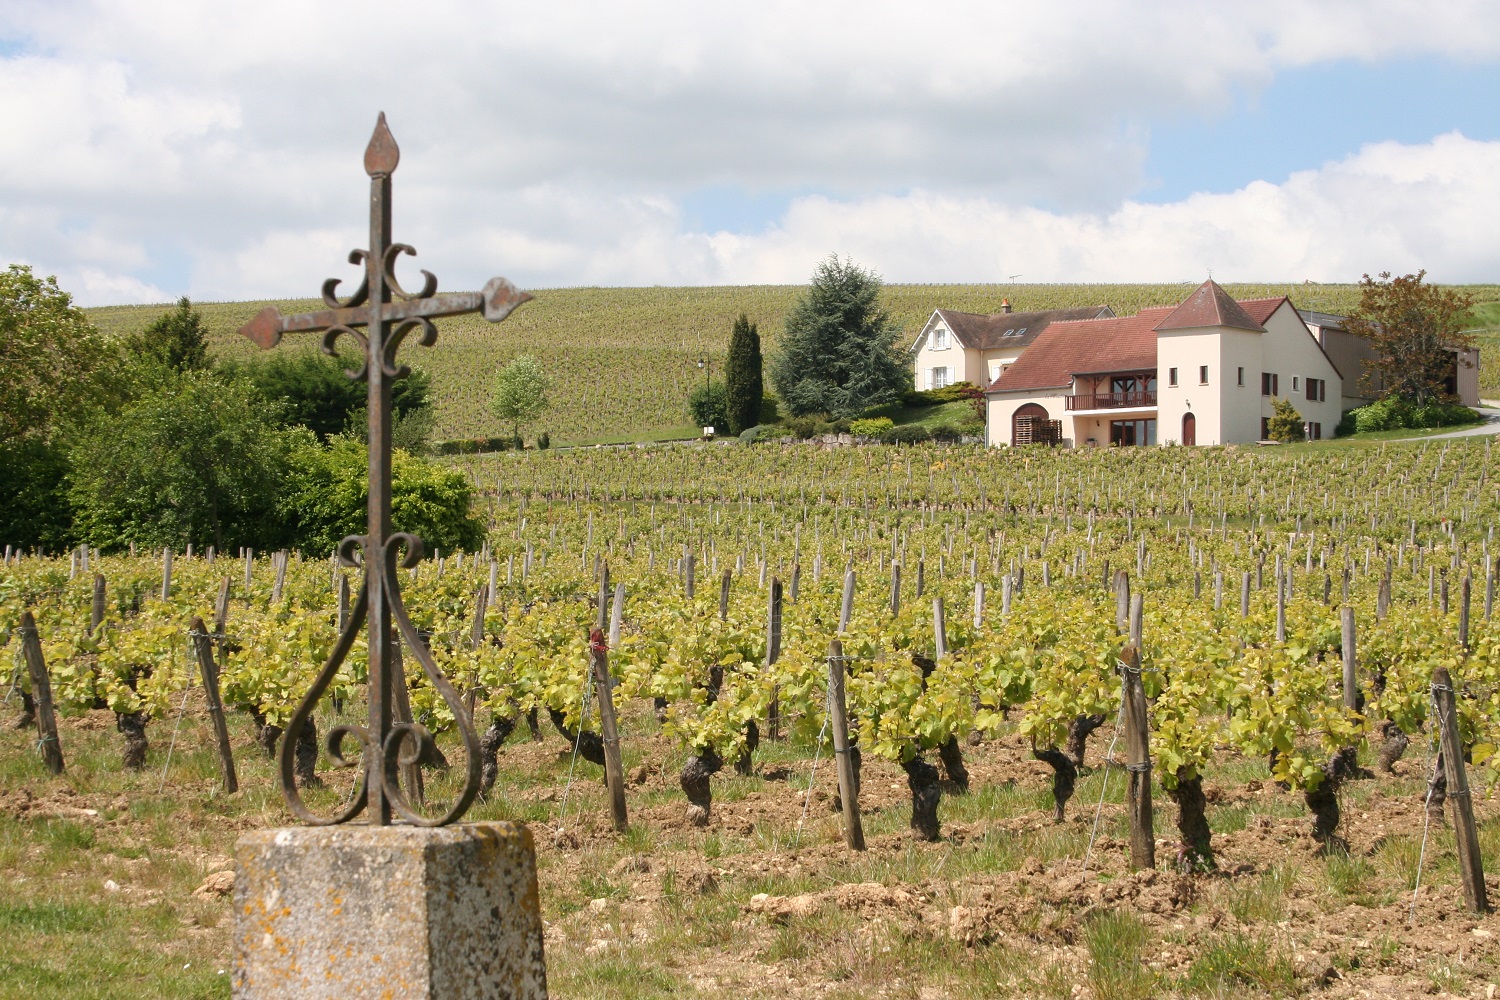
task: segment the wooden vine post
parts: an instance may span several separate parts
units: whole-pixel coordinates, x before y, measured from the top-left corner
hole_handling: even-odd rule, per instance
[[[1141,679],[1139,648],[1131,644],[1122,652],[1122,696],[1124,704],[1123,720],[1127,739],[1127,776],[1126,807],[1130,820],[1130,862],[1133,869],[1155,868],[1155,849],[1151,789],[1151,770],[1146,698]]]
[[[45,664],[34,618],[30,610],[22,614],[20,625],[23,651],[32,685],[32,695],[35,703],[39,742],[45,764],[53,774],[62,774],[65,766],[58,737],[55,714],[50,687],[50,681]]]
[[[765,663],[767,668],[773,666],[779,659],[782,634],[783,588],[779,578],[772,578],[768,595],[767,618],[767,645]],[[768,708],[767,725],[768,738],[772,740],[780,740],[779,688],[773,686],[770,704]]]
[[[845,666],[841,641],[835,639],[830,642],[828,658],[831,723],[841,802],[843,811],[846,843],[851,850],[863,851],[866,847],[858,804],[854,765],[850,752],[845,693]]]
[[[1446,668],[1439,667],[1433,673],[1432,692],[1439,722],[1442,758],[1446,781],[1447,800],[1451,804],[1464,897],[1468,909],[1481,913],[1489,910],[1479,845],[1460,737],[1455,702],[1455,694],[1450,673]]]
[[[93,585],[89,634],[93,635],[97,632],[104,620],[106,604],[106,581],[104,575],[96,573],[94,578]]]
[[[226,792],[233,794],[239,789],[229,736],[221,699],[212,641],[201,618],[194,618],[189,626],[206,698],[207,708],[212,724]]]
[[[597,623],[590,642],[593,677],[599,704],[601,735],[605,760],[606,781],[611,801],[612,826],[616,832],[624,832],[629,828],[618,730],[608,665],[608,655],[604,632],[607,621],[610,594],[605,576],[601,576]]]
[[[1359,712],[1356,671],[1357,657],[1357,638],[1355,612],[1353,607],[1345,606],[1341,609],[1342,669],[1343,707],[1350,712]]]

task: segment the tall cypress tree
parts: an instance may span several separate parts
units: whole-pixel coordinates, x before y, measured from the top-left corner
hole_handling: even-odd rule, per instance
[[[725,372],[726,406],[730,432],[736,435],[757,424],[764,392],[762,355],[757,325],[750,322],[742,312],[733,325]]]

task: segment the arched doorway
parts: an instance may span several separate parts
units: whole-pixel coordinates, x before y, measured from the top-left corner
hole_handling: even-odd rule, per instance
[[[1048,411],[1040,404],[1028,403],[1014,411],[1012,421],[1012,445],[1018,445],[1042,443],[1056,443],[1050,440],[1050,421]]]
[[[1184,446],[1192,446],[1196,444],[1196,419],[1194,413],[1188,412],[1183,415],[1182,422],[1182,432],[1181,441]]]

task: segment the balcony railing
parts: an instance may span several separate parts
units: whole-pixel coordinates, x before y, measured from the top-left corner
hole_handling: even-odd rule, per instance
[[[1144,390],[1112,393],[1071,395],[1066,397],[1066,409],[1070,411],[1103,409],[1115,409],[1153,407],[1157,405],[1157,391]]]

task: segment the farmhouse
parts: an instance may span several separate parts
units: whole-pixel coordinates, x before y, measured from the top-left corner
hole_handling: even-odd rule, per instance
[[[1006,299],[999,314],[974,314],[936,308],[913,344],[918,389],[932,389],[963,381],[982,386],[989,385],[1055,322],[1095,319],[1115,315],[1108,306],[1014,313]]]
[[[1210,279],[1178,306],[1143,310],[1134,316],[1054,320],[989,385],[986,397],[989,445],[1041,443],[1081,446],[1176,444],[1205,445],[1250,442],[1265,438],[1275,398],[1290,399],[1302,416],[1309,438],[1331,437],[1342,411],[1344,377],[1287,297],[1237,301]]]

